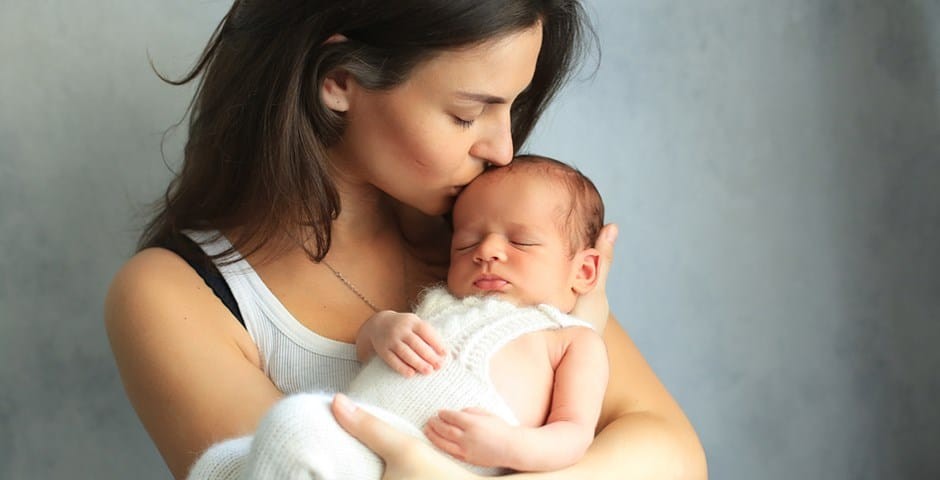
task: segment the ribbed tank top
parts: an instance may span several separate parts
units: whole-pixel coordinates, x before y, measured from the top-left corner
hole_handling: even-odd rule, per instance
[[[232,263],[224,264],[226,257],[216,261],[216,266],[229,286],[242,314],[247,331],[259,350],[263,371],[284,394],[321,391],[328,392],[344,391],[360,369],[354,345],[324,337],[303,326],[286,308],[270,290],[246,260],[240,259]],[[211,231],[205,232],[186,231],[182,232],[199,245],[207,255],[214,255],[231,248],[230,242],[220,233]]]

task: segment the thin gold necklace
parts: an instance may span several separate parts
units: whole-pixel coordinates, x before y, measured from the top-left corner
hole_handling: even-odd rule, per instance
[[[380,309],[370,300],[350,281],[339,271],[324,259],[319,262],[328,268],[334,275],[338,279],[353,293],[367,305],[374,313],[378,313]],[[402,298],[407,298],[407,256],[402,246],[402,277],[401,281],[402,287]]]
[[[357,296],[377,314],[379,310],[373,302],[372,302],[353,285],[349,280],[325,260],[321,260],[321,263],[325,265],[347,288]]]

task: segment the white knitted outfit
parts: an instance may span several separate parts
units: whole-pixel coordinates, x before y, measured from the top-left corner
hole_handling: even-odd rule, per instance
[[[420,428],[441,409],[459,410],[468,407],[479,407],[514,425],[519,423],[511,409],[492,384],[489,369],[491,356],[508,343],[522,335],[541,330],[590,325],[547,305],[520,307],[494,297],[469,297],[459,300],[440,287],[427,290],[415,313],[435,327],[449,352],[444,365],[432,374],[405,378],[390,368],[378,356],[369,361],[345,392],[359,405],[412,435],[427,442]],[[274,478],[340,480],[380,480],[383,467],[381,459],[339,427],[329,409],[331,394],[305,394],[287,397],[272,408],[261,424],[252,443],[242,478]],[[463,464],[467,468],[484,475],[499,475],[506,471]]]

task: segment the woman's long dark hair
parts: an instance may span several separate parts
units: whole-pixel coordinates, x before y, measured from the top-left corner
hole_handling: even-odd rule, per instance
[[[511,112],[513,145],[522,145],[546,107],[576,65],[593,33],[577,0],[236,0],[216,29],[194,68],[180,80],[162,79],[177,86],[198,79],[198,87],[189,107],[189,128],[182,169],[172,181],[140,239],[139,249],[157,245],[184,230],[234,230],[233,249],[247,256],[272,240],[301,243],[309,257],[319,262],[330,248],[332,220],[338,216],[341,207],[335,186],[327,171],[326,150],[343,135],[343,118],[322,104],[319,91],[326,74],[339,67],[349,71],[364,87],[381,91],[401,84],[415,66],[443,50],[472,45],[542,23],[543,41],[531,86],[514,101]],[[344,34],[349,41],[324,43],[334,33]]]

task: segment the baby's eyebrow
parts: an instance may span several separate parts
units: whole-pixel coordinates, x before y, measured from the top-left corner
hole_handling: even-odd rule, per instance
[[[525,223],[509,223],[510,230],[514,232],[523,233],[537,233],[542,230],[531,224]]]

